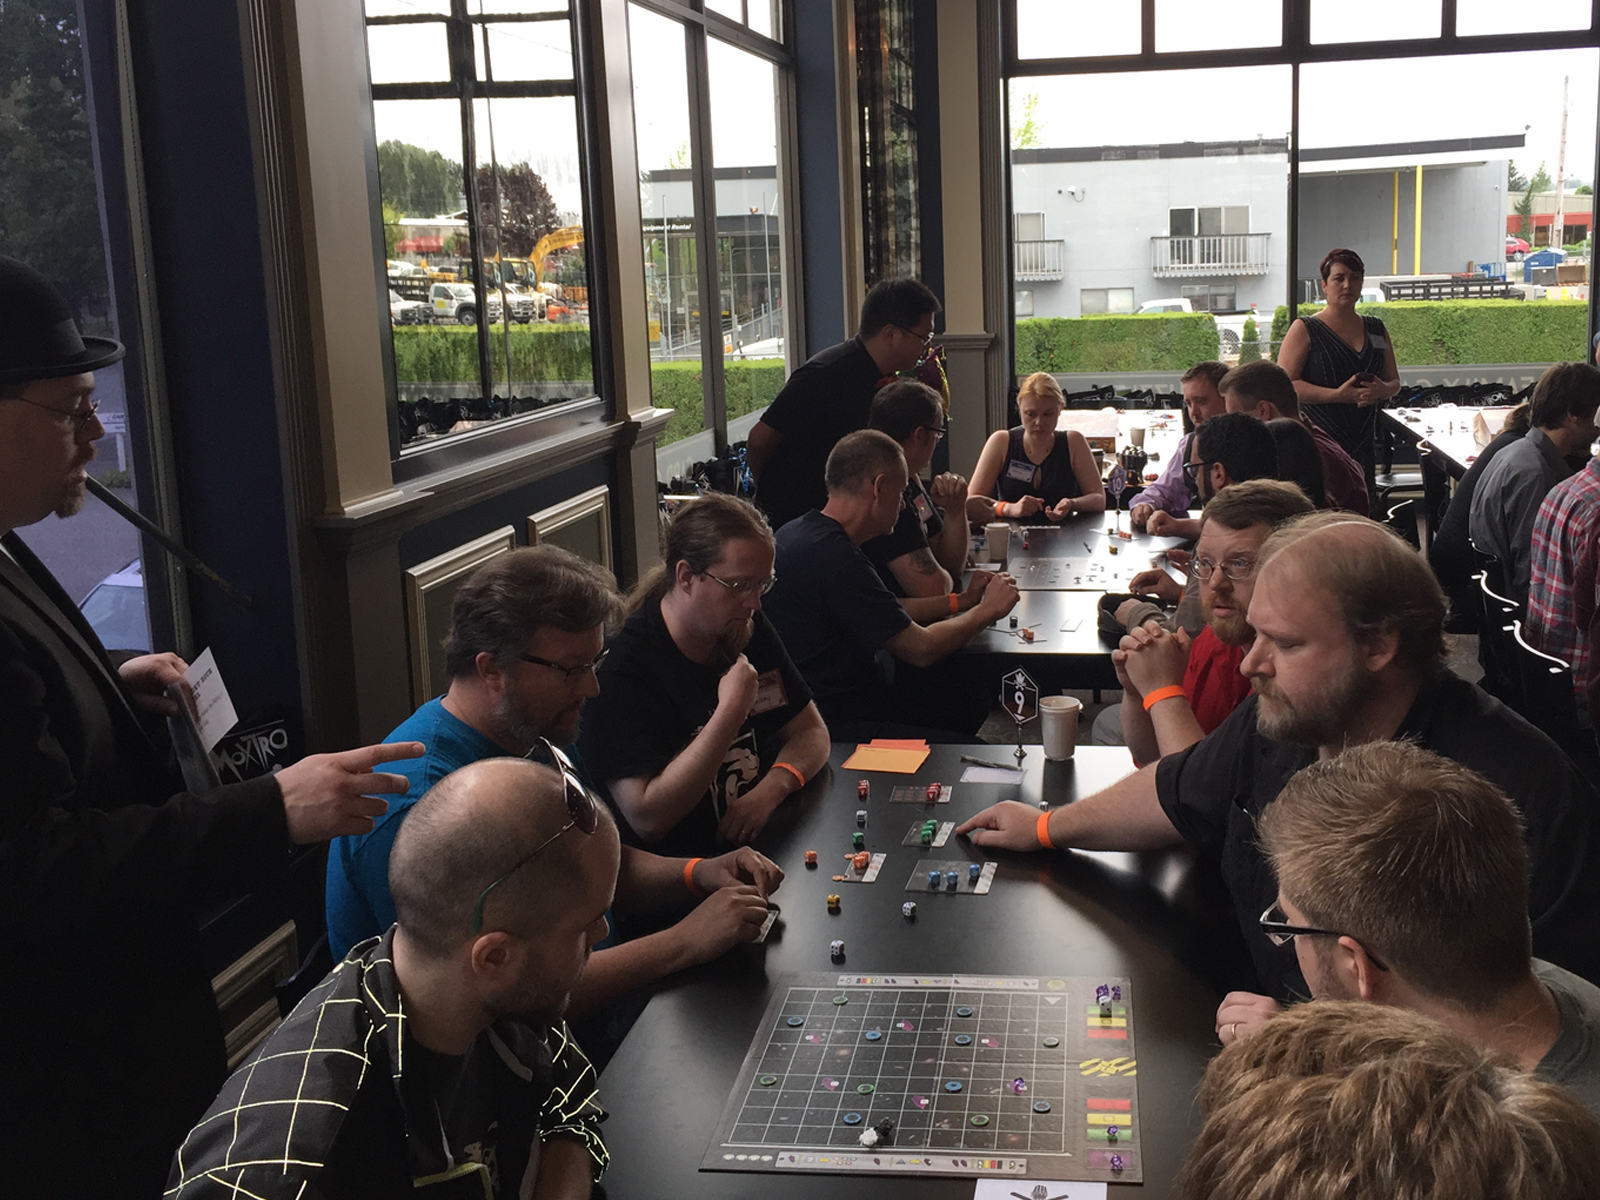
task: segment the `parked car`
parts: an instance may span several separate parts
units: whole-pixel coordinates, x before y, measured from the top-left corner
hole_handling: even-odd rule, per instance
[[[1147,301],[1141,304],[1137,310],[1137,314],[1157,313],[1194,312],[1192,302],[1186,298],[1168,298]]]
[[[459,283],[435,283],[429,291],[434,320],[452,320],[467,325],[474,325],[479,321],[475,291],[470,285]],[[500,321],[502,316],[502,305],[498,294],[491,293],[487,296],[488,320],[492,323]]]
[[[404,299],[398,292],[391,288],[388,292],[392,324],[399,325],[421,324],[430,322],[432,318],[432,310],[428,304],[421,301]]]
[[[1521,238],[1513,235],[1508,235],[1505,240],[1505,248],[1507,256],[1513,256],[1514,260],[1520,260],[1521,256],[1527,253],[1531,248],[1528,242]]]
[[[81,612],[104,646],[111,650],[130,650],[148,654],[151,650],[151,639],[148,625],[141,559],[137,558],[102,580],[86,595],[80,605]]]

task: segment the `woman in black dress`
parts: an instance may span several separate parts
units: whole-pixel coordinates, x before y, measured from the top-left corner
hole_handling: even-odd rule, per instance
[[[1321,262],[1322,287],[1328,304],[1318,313],[1294,321],[1285,335],[1277,361],[1295,382],[1304,415],[1327,431],[1364,468],[1370,494],[1374,495],[1376,406],[1399,392],[1398,371],[1392,342],[1381,319],[1355,313],[1364,280],[1364,263],[1354,251],[1335,248]]]

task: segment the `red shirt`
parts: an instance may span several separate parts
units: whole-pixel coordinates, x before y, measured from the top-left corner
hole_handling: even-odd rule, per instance
[[[1247,647],[1234,647],[1223,644],[1208,625],[1194,640],[1183,679],[1184,691],[1198,724],[1207,735],[1215,730],[1251,692],[1250,682],[1238,671]]]

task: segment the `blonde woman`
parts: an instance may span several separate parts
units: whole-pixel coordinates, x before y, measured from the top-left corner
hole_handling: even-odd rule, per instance
[[[1017,404],[1022,423],[1017,427],[992,433],[983,448],[969,485],[967,514],[972,521],[1010,520],[1033,524],[1057,523],[1076,515],[1102,513],[1106,506],[1105,492],[1086,438],[1076,431],[1057,431],[1057,422],[1066,402],[1061,387],[1049,373],[1037,372],[1022,382]]]

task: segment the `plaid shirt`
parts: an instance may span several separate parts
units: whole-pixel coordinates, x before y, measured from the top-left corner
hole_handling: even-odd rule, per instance
[[[1600,459],[1591,459],[1586,468],[1555,485],[1540,505],[1531,540],[1531,569],[1527,631],[1532,646],[1571,664],[1579,706],[1586,707],[1590,653],[1587,633],[1596,611],[1597,562],[1600,558]]]
[[[344,1194],[412,1194],[417,1188],[444,1185],[420,1195],[493,1197],[493,1176],[500,1175],[500,1195],[515,1195],[532,1141],[560,1137],[578,1140],[590,1151],[592,1177],[601,1175],[609,1159],[597,1126],[603,1115],[598,1102],[595,1072],[563,1024],[539,1030],[514,1022],[499,1022],[480,1034],[506,1069],[496,1079],[500,1144],[487,1173],[473,1161],[455,1160],[436,1100],[427,1112],[408,1111],[402,1081],[406,1018],[392,960],[393,930],[357,946],[233,1075],[175,1155],[166,1196],[186,1200],[208,1197],[265,1200]],[[330,1184],[324,1169],[337,1173],[354,1170],[363,1184],[356,1190]]]

